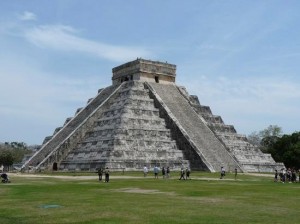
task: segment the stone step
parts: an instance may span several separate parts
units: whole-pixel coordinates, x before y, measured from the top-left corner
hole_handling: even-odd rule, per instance
[[[208,126],[213,130],[219,132],[223,132],[236,133],[236,131],[233,125],[229,125],[218,123],[209,123]]]
[[[212,114],[211,110],[209,106],[195,105],[193,105],[193,107],[197,113],[199,113],[201,115],[206,114],[208,115]]]
[[[115,139],[130,139],[134,138],[134,140],[148,139],[152,139],[152,141],[158,141],[159,143],[159,139],[163,140],[163,141],[167,140],[171,141],[175,141],[176,140],[171,140],[171,134],[167,131],[161,130],[163,131],[151,130],[145,130],[141,131],[125,131],[122,133],[117,133],[119,134],[113,133],[105,133],[101,135],[97,134],[93,134],[88,137],[83,141],[85,142],[104,141],[106,141],[102,139],[114,138]]]
[[[161,105],[165,105],[167,111],[169,110],[174,121],[186,132],[188,141],[191,141],[190,145],[195,145],[195,151],[201,158],[205,158],[204,162],[211,171],[218,171],[222,165],[234,167],[238,165],[221,142],[217,138],[211,130],[206,125],[200,116],[195,112],[194,107],[191,107],[190,103],[184,98],[175,85],[163,85],[155,83],[147,83],[151,86],[150,90],[153,91],[154,96],[158,95],[158,97],[162,100]],[[198,107],[201,108],[206,108],[204,107]]]
[[[127,113],[132,114],[139,114],[142,116],[148,115],[151,116],[159,116],[159,111],[158,109],[154,107],[148,108],[143,108],[135,106],[131,106],[127,105],[125,106],[121,106],[110,108],[105,110],[104,109],[103,116],[107,116],[107,117],[119,114]]]
[[[247,141],[247,137],[244,135],[239,134],[235,133],[224,132],[216,131],[215,133],[223,140],[230,140],[234,141],[236,140]]]
[[[155,116],[157,117],[141,117],[131,116],[128,114],[115,114],[117,115],[109,116],[103,116],[95,121],[99,127],[101,124],[101,122],[108,121],[109,121],[113,119],[119,120],[116,122],[120,123],[124,120],[135,120],[144,121],[145,123],[154,122],[154,125],[157,125],[157,122],[161,123],[165,123],[165,120],[162,118]]]
[[[202,114],[202,117],[210,124],[224,124],[224,123],[221,117],[219,116],[214,115],[210,114]]]
[[[162,130],[160,129],[165,129],[166,126],[164,121],[157,120],[139,119],[124,118],[123,120],[120,118],[116,118],[114,119],[110,119],[102,121],[97,122],[97,124],[95,124],[95,131],[98,130],[114,129],[118,128],[123,129],[138,129],[136,128],[143,129],[153,129],[153,130],[157,129]],[[144,125],[144,127],[141,126]]]
[[[121,89],[118,94],[118,97],[123,97],[127,98],[129,96],[139,96],[143,97],[144,96],[148,97],[149,96],[149,92],[147,90],[143,89],[137,89],[130,88],[126,89]]]
[[[152,145],[167,144],[174,144],[177,142],[176,141],[166,137],[167,138],[157,138],[145,137],[133,139],[134,136],[126,136],[122,137],[118,136],[113,136],[115,137],[111,137],[111,139],[100,139],[97,137],[93,138],[89,138],[80,143],[81,147],[87,146],[90,147],[94,145],[102,145],[125,144],[131,144],[129,145],[136,144],[137,142],[140,144]]]
[[[153,100],[151,99],[143,98],[133,97],[131,96],[130,98],[122,99],[118,98],[118,99],[111,103],[110,107],[113,108],[117,107],[118,108],[125,105],[129,105],[137,107],[142,107],[142,108],[146,107],[150,107],[153,108],[154,106]]]
[[[138,159],[142,159],[146,158],[149,160],[159,160],[156,158],[165,158],[166,161],[173,160],[183,160],[182,155],[182,154],[169,153],[152,151],[117,151],[115,150],[110,152],[106,151],[105,151],[101,153],[97,152],[98,153],[84,153],[84,152],[72,155],[69,155],[64,162],[70,161],[74,161],[78,160],[82,161],[87,160],[99,160],[105,158],[112,160],[119,160],[121,157],[123,161],[128,159],[130,160],[133,158]]]

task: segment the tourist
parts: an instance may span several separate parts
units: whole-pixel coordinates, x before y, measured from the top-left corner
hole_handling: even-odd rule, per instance
[[[279,174],[280,181],[284,180],[283,179],[283,175],[282,168]]]
[[[285,183],[286,179],[286,171],[283,167],[281,170],[281,179],[282,183]]]
[[[156,164],[154,168],[154,173],[155,179],[159,179],[158,178],[159,169]]]
[[[2,183],[10,183],[8,176],[6,173],[1,173],[1,175],[0,175],[2,179]]]
[[[148,169],[146,165],[145,165],[143,169],[144,177],[147,177],[148,171]]]
[[[166,172],[165,168],[163,166],[162,168],[162,172],[163,180],[165,178]]]
[[[278,172],[276,168],[275,171],[274,182],[278,182]]]
[[[186,180],[189,179],[190,179],[190,171],[191,173],[190,168],[186,168]]]
[[[237,168],[235,168],[235,181],[237,178]]]
[[[170,178],[170,168],[168,166],[166,172],[167,178]]]
[[[181,180],[181,179],[185,180],[185,171],[183,167],[182,167],[180,172],[180,176],[179,180]]]
[[[286,179],[290,184],[291,182],[291,170],[289,167],[286,172]]]
[[[225,176],[225,170],[223,166],[221,168],[221,174],[220,179],[223,179]]]
[[[108,167],[107,166],[104,172],[105,172],[105,182],[107,182],[108,184],[109,180],[109,174],[110,172]]]
[[[99,181],[102,181],[103,170],[104,169],[100,168],[98,170]]]
[[[297,179],[296,175],[296,171],[297,170],[293,169],[292,169],[291,173],[292,171],[291,176],[291,181],[294,183],[296,183],[296,179]]]

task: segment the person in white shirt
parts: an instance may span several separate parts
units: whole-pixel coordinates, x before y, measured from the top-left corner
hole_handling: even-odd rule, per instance
[[[144,177],[146,177],[148,173],[148,167],[147,169],[146,164],[143,169]]]

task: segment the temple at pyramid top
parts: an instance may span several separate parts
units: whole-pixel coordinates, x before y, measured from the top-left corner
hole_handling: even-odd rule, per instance
[[[137,81],[141,81],[154,82],[163,84],[174,83],[176,75],[176,65],[157,61],[145,60],[146,59],[137,58],[137,60],[132,61],[116,67],[112,69],[113,73],[112,81],[114,85],[119,84],[125,81],[131,81],[129,80]]]

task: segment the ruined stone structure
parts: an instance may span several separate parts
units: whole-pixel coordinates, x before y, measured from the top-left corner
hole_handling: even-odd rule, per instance
[[[197,97],[189,95],[186,89],[175,84],[176,72],[176,65],[140,59],[116,67],[113,68],[112,85],[99,90],[95,98],[89,100],[86,106],[77,110],[74,118],[67,118],[63,127],[57,128],[51,136],[45,138],[42,148],[33,155],[23,166],[24,171],[32,165],[35,169],[72,170],[86,170],[93,171],[100,167],[108,166],[113,169],[140,170],[145,164],[149,167],[160,166],[168,166],[172,169],[179,169],[183,166],[196,170],[205,170],[213,172],[219,171],[221,166],[229,170],[237,169],[242,172],[270,172],[285,166],[280,163],[276,163],[269,154],[262,153],[259,149],[248,142],[246,137],[237,133],[232,125],[226,125],[220,116],[213,115],[209,107],[201,105]]]

